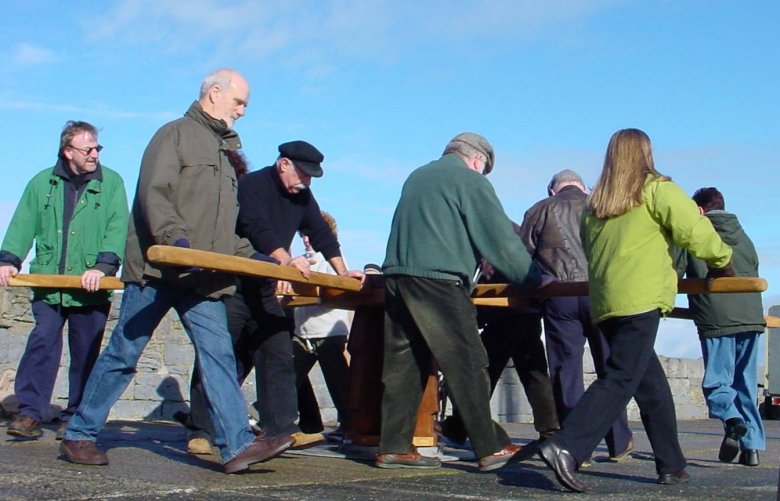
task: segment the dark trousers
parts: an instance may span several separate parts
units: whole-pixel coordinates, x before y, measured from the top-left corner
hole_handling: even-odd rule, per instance
[[[298,398],[298,407],[300,414],[300,420],[299,425],[303,431],[310,429],[314,431],[322,431],[322,423],[318,403],[311,387],[308,375],[315,363],[319,361],[320,367],[333,403],[337,410],[339,423],[343,428],[347,423],[347,387],[349,379],[349,369],[345,355],[345,351],[347,340],[347,336],[338,336],[310,339],[305,339],[295,336],[293,342],[294,364],[297,378]]]
[[[605,337],[591,319],[590,299],[586,296],[578,297],[559,297],[546,299],[542,305],[542,312],[544,318],[547,356],[558,418],[563,421],[574,407],[584,393],[583,364],[584,347],[587,339],[596,372],[599,378],[603,378],[606,372],[609,347]],[[619,454],[627,448],[632,436],[625,407],[604,437],[610,455]]]
[[[481,334],[481,339],[488,357],[488,372],[492,394],[510,358],[511,358],[532,410],[535,429],[542,434],[559,428],[559,424],[554,402],[551,382],[549,376],[544,346],[541,340],[541,317],[537,314],[508,314],[498,311],[498,317],[494,314],[487,318]],[[448,436],[460,441],[465,440],[465,433],[458,409],[454,407],[452,416],[446,419],[445,426]]]
[[[382,381],[384,385],[381,416],[381,434],[379,453],[407,453],[411,449],[417,414],[433,356],[448,383],[450,397],[458,408],[477,457],[483,457],[496,452],[511,442],[509,437],[501,427],[492,421],[489,406],[490,385],[487,371],[488,359],[478,333],[475,306],[471,303],[468,291],[458,282],[405,276],[386,276],[386,299],[384,353]]]
[[[563,447],[569,450],[579,463],[588,458],[633,396],[638,405],[642,421],[655,456],[656,469],[659,474],[677,472],[687,465],[679,444],[674,403],[667,379],[654,348],[660,316],[658,310],[645,313],[608,319],[599,325],[606,338],[610,350],[605,377],[593,382],[562,423],[562,431],[555,434],[556,441]]]
[[[32,304],[32,311],[35,322],[35,326],[29,336],[25,350],[18,367],[15,382],[15,391],[19,404],[19,414],[41,421],[46,413],[50,404],[61,358],[63,345],[62,333],[65,322],[68,322],[68,342],[70,355],[68,405],[60,414],[59,419],[65,421],[69,420],[81,401],[86,382],[98,356],[111,303],[90,306],[74,307],[64,307],[60,305],[50,305],[41,300],[34,300]]]
[[[255,372],[260,419],[264,431],[270,436],[289,434],[300,431],[295,423],[298,417],[296,382],[291,339],[288,320],[275,295],[275,280],[243,280],[242,292],[225,299],[229,329],[233,342],[236,358],[238,380],[241,385],[253,368]],[[198,371],[193,370],[190,394],[191,413],[186,426],[193,432],[189,436],[210,438],[212,434]]]

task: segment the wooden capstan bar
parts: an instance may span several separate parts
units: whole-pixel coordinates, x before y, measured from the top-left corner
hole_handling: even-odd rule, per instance
[[[244,258],[185,248],[155,245],[149,248],[147,254],[149,261],[159,265],[190,267],[239,275],[284,280],[293,283],[294,294],[283,299],[289,307],[318,304],[355,311],[348,347],[351,357],[349,399],[350,420],[345,431],[345,440],[353,444],[378,445],[381,414],[384,307],[384,281],[382,275],[367,275],[365,284],[361,289],[360,280],[314,272],[307,279],[295,268]],[[588,282],[554,282],[541,289],[525,290],[511,284],[477,285],[472,295],[472,300],[477,307],[525,307],[533,298],[588,295]],[[678,292],[682,294],[737,293],[760,292],[767,290],[767,282],[763,278],[730,277],[713,279],[683,279],[678,282]],[[438,382],[436,368],[432,366],[419,410],[413,444],[417,446],[436,446],[435,416],[439,409]],[[19,275],[10,281],[11,286],[61,288],[80,288],[79,276],[43,275]],[[117,278],[106,277],[101,280],[100,288],[119,289],[123,286]],[[676,308],[669,316],[679,318],[691,318],[686,308]],[[780,318],[767,317],[768,327],[780,327]]]

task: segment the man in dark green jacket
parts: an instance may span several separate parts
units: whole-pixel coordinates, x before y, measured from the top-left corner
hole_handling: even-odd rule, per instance
[[[61,358],[63,325],[67,322],[70,358],[68,396],[68,406],[58,415],[61,424],[56,437],[61,440],[64,427],[81,401],[85,384],[99,353],[110,305],[111,291],[99,290],[100,278],[117,273],[123,256],[128,217],[126,192],[122,179],[117,173],[99,163],[98,129],[86,122],[68,121],[62,130],[56,166],[41,171],[28,183],[7,230],[0,252],[0,285],[5,286],[21,269],[23,260],[35,243],[35,256],[30,265],[30,273],[80,275],[83,289],[66,290],[35,288],[33,294],[32,311],[35,322],[16,374],[15,393],[19,403],[19,413],[7,430],[8,435],[37,440],[42,434],[40,423],[47,415]]]
[[[439,459],[419,455],[412,445],[416,416],[432,358],[436,360],[447,382],[451,397],[458,407],[482,471],[493,470],[519,458],[520,447],[513,444],[504,430],[491,419],[489,403],[490,388],[487,355],[479,337],[475,308],[470,300],[474,275],[482,257],[513,282],[537,287],[541,279],[526,250],[514,232],[511,220],[506,216],[492,186],[485,176],[493,169],[494,155],[492,147],[483,136],[462,132],[448,143],[441,158],[415,170],[406,181],[394,215],[383,268],[386,280],[386,300],[381,437],[376,465],[383,468],[434,468],[440,465]]]
[[[757,361],[760,336],[766,327],[760,293],[688,295],[690,309],[700,337],[705,369],[702,386],[710,415],[724,423],[724,436],[719,452],[719,460],[730,463],[740,452],[739,463],[748,466],[759,465],[759,451],[765,449],[765,436],[761,417],[757,405]],[[755,248],[734,214],[725,211],[724,197],[715,187],[697,189],[692,197],[724,242],[733,249],[732,265],[737,276],[758,277],[758,256]],[[688,278],[703,278],[707,276],[707,264],[687,253],[680,253],[677,262],[678,273],[685,272]]]

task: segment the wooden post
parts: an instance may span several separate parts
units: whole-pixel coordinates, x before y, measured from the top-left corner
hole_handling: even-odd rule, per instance
[[[379,442],[381,427],[381,405],[383,388],[381,380],[383,360],[384,326],[384,303],[377,303],[356,307],[348,344],[348,350],[350,354],[350,372],[348,396],[349,419],[344,434],[345,441],[352,444],[376,446]],[[413,446],[436,446],[438,438],[435,429],[435,419],[439,403],[437,371],[433,363],[418,412],[413,442]],[[383,287],[382,276],[366,276],[370,287]]]

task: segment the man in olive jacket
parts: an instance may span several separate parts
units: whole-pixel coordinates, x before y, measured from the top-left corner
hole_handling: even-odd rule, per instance
[[[85,384],[99,353],[110,305],[111,291],[99,290],[100,277],[117,273],[123,255],[128,216],[127,201],[124,185],[120,175],[99,163],[98,129],[86,122],[68,121],[62,130],[57,164],[40,172],[28,183],[6,233],[0,252],[0,285],[7,286],[10,277],[16,276],[31,247],[35,244],[35,257],[30,264],[30,273],[80,275],[82,289],[34,289],[31,309],[35,322],[16,374],[15,392],[19,405],[19,413],[7,430],[8,435],[37,440],[42,434],[40,423],[48,412],[62,353],[62,329],[67,321],[70,358],[67,407],[59,415],[58,439],[81,400]]]
[[[247,257],[256,257],[250,244],[234,235],[238,206],[236,197],[237,173],[247,167],[238,161],[239,138],[231,126],[244,114],[249,98],[249,84],[234,70],[219,70],[203,79],[199,100],[192,104],[184,117],[163,126],[152,139],[143,156],[127,239],[127,254],[122,276],[125,286],[119,318],[108,345],[98,360],[88,382],[82,402],[64,434],[61,451],[69,461],[82,464],[108,464],[108,457],[94,445],[111,408],[131,381],[137,363],[154,330],[167,312],[174,307],[194,346],[198,368],[203,377],[208,409],[215,426],[215,444],[220,450],[226,474],[246,470],[250,464],[271,459],[288,448],[292,440],[255,438],[248,426],[246,405],[236,377],[236,365],[222,297],[231,294],[235,289],[233,276],[193,269],[170,268],[149,263],[145,257],[147,248],[154,244],[172,245]]]
[[[761,417],[757,405],[757,363],[760,335],[764,332],[765,323],[760,293],[688,295],[690,309],[700,337],[705,371],[701,386],[711,415],[724,423],[724,437],[719,452],[719,460],[730,463],[740,452],[739,463],[748,466],[759,465],[759,450],[765,450],[765,436]],[[732,265],[737,276],[758,277],[758,256],[755,248],[734,214],[725,211],[724,197],[715,187],[697,189],[693,199],[721,237],[733,250]],[[679,253],[676,265],[678,273],[685,272],[689,278],[703,278],[707,276],[707,264],[687,253]]]

